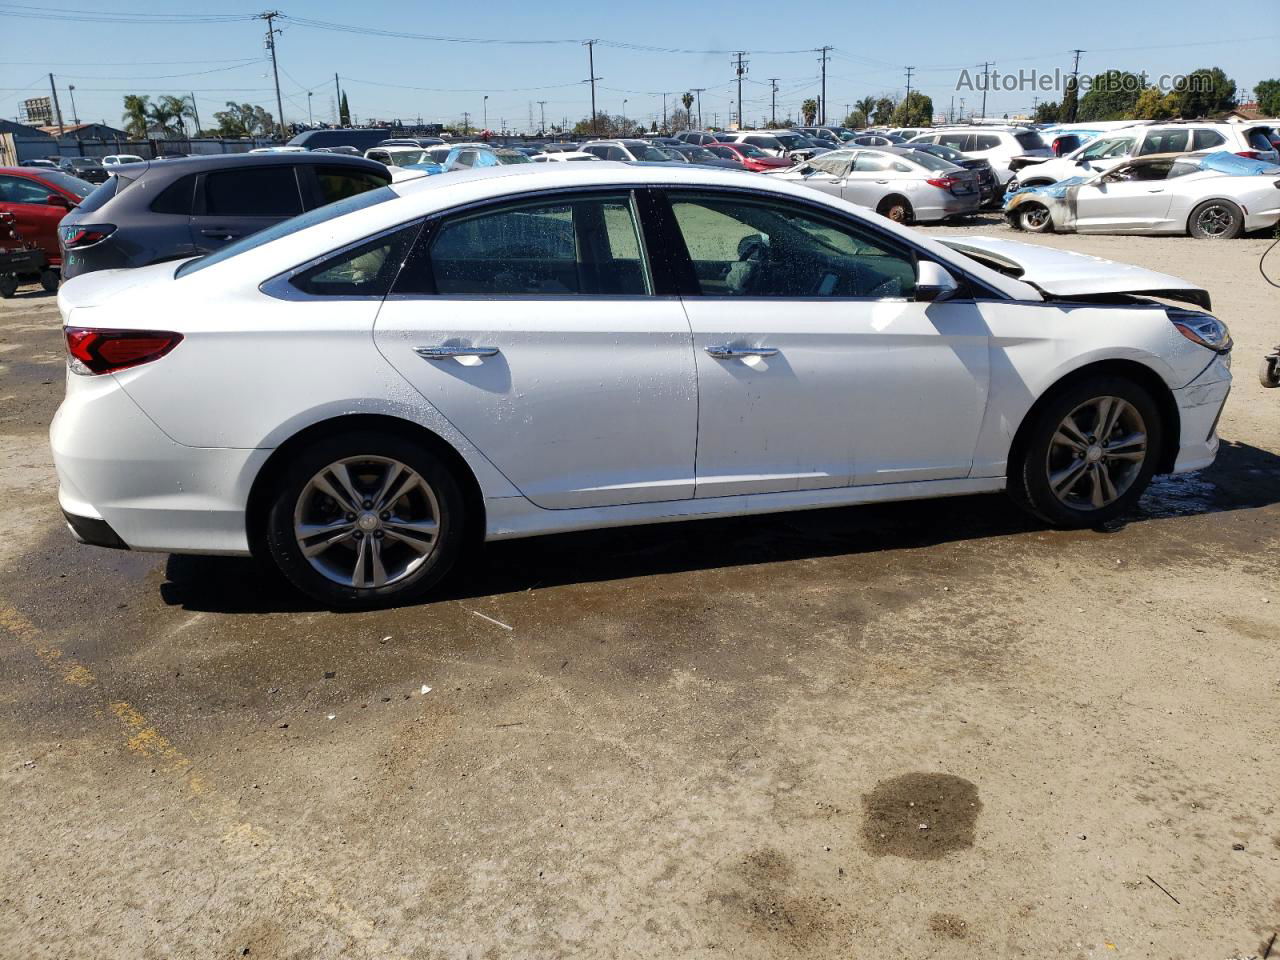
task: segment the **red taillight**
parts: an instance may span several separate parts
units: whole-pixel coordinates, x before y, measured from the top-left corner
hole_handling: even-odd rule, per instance
[[[82,374],[105,374],[153,361],[163,357],[183,340],[182,333],[160,331],[125,330],[66,327],[65,337],[73,371]]]
[[[100,242],[110,236],[116,229],[114,225],[96,225],[83,227],[75,226],[60,228],[62,243],[66,249],[77,249],[89,247]]]
[[[1235,155],[1251,159],[1261,159],[1261,153],[1256,150],[1245,150],[1243,151],[1237,151]]]
[[[930,178],[925,181],[932,186],[944,189],[949,189],[962,181],[952,177],[940,177],[938,178]]]
[[[1060,150],[1061,138],[1058,137],[1053,139],[1051,146],[1051,150],[1055,156],[1061,156]]]

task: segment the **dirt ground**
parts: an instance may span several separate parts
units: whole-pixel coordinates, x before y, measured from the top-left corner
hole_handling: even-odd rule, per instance
[[[62,392],[62,351],[53,299],[34,294],[0,304],[0,957],[23,958],[807,958],[1140,957],[1195,960],[1280,956],[1280,653],[1280,394],[1257,384],[1256,362],[1280,337],[1277,294],[1256,271],[1266,241],[1050,237],[1036,240],[1179,274],[1207,286],[1236,337],[1236,384],[1220,427],[1225,441],[1217,465],[1194,477],[1158,480],[1139,513],[1109,532],[1058,533],[1029,522],[999,496],[614,531],[494,545],[434,603],[351,616],[317,611],[245,562],[121,553],[76,546],[59,521],[45,430]],[[931,232],[1007,231],[997,223]]]

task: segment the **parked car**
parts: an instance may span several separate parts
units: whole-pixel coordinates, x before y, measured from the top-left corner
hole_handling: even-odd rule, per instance
[[[104,156],[101,161],[104,167],[109,167],[132,163],[140,163],[145,162],[141,156],[129,154],[113,154]]]
[[[833,149],[844,144],[856,135],[854,131],[842,127],[822,126],[804,126],[791,128],[796,132],[825,141]]]
[[[278,145],[259,147],[248,150],[248,154],[287,153],[303,153],[307,152],[307,148],[300,146]]]
[[[360,129],[323,129],[303,131],[289,140],[287,145],[303,147],[309,151],[313,151],[320,147],[330,147],[347,146],[361,151],[377,145],[390,137],[391,131],[387,129],[364,128]]]
[[[1159,154],[1129,159],[1105,172],[1086,177],[1074,177],[1048,186],[1026,187],[1011,195],[1004,208],[1010,225],[1033,232],[1184,234],[1203,239],[1232,239],[1248,231],[1272,229],[1280,222],[1280,166],[1221,151],[1205,155]]]
[[[873,210],[898,223],[922,223],[971,215],[979,209],[981,195],[976,174],[930,154],[898,147],[878,148],[845,148],[820,155],[790,171],[773,175],[823,192]]]
[[[111,178],[61,221],[58,233],[65,278],[104,269],[141,266],[174,259],[209,254],[235,241],[313,208],[387,185],[392,180],[385,165],[361,158],[309,152],[296,154],[223,155],[115,167]]]
[[[747,131],[731,134],[727,142],[748,144],[757,148],[769,155],[795,161],[806,160],[828,149],[826,146],[815,146],[802,136],[791,131],[774,130],[776,131]]]
[[[59,162],[58,169],[70,176],[92,183],[96,184],[105,182],[109,174],[101,162],[97,158],[85,157],[65,157]]]
[[[541,148],[541,152],[545,154],[559,152],[579,152],[579,144],[575,142],[551,142],[544,144]]]
[[[883,133],[863,132],[849,139],[843,146],[850,147],[864,146],[869,147],[881,147],[896,146],[906,143],[905,139],[892,134]]]
[[[938,144],[917,143],[908,148],[915,151],[927,153],[963,168],[973,171],[978,178],[982,206],[1000,206],[1003,202],[1003,194],[989,162],[981,158],[971,158],[952,148]]]
[[[987,159],[1001,185],[1007,184],[1013,175],[1009,164],[1016,157],[1052,157],[1052,152],[1035,129],[1020,127],[981,126],[931,131],[913,139],[907,143],[934,143],[952,147],[969,157]]]
[[[582,151],[554,151],[537,154],[530,159],[534,162],[539,162],[543,163],[550,162],[596,161],[597,162],[601,159],[593,154]]]
[[[463,148],[485,150],[493,149],[490,144],[483,142],[461,142],[457,143],[448,143],[424,148],[430,161],[444,166],[453,150]]]
[[[754,172],[774,172],[791,168],[792,161],[783,157],[770,155],[750,143],[735,142],[719,144],[706,148],[717,157],[729,161],[742,169]]]
[[[352,146],[339,145],[330,147],[318,147],[314,148],[313,152],[338,154],[350,156],[363,156],[362,151]]]
[[[26,242],[18,229],[16,217],[11,213],[0,211],[0,298],[8,299],[14,296],[19,286],[25,282],[43,281],[48,271],[47,258],[39,248]],[[54,274],[52,288],[56,290],[57,282]]]
[[[120,549],[260,555],[321,604],[343,606],[411,600],[438,583],[471,542],[595,528],[1006,490],[1045,522],[1092,528],[1132,509],[1154,474],[1205,468],[1219,447],[1215,427],[1231,383],[1227,326],[1208,313],[1206,291],[1174,277],[1073,254],[996,237],[952,238],[945,244],[778,177],[731,177],[693,165],[593,164],[568,177],[544,166],[515,177],[480,170],[372,191],[279,224],[198,261],[76,277],[59,294],[69,365],[65,398],[50,430],[61,507],[79,540]],[[1148,292],[1201,305],[1198,311],[1143,298]]]
[[[21,162],[20,166],[47,169],[58,169],[58,162],[47,159],[30,159]]]
[[[426,149],[410,145],[393,145],[371,148],[364,153],[365,158],[381,163],[389,168],[412,168],[419,169],[428,174],[444,173],[445,166],[432,160]]]
[[[726,159],[714,152],[715,148],[726,145],[719,144],[709,147],[683,143],[671,149],[681,154],[684,159],[689,162],[706,166],[740,170],[742,166],[738,161]]]
[[[413,146],[425,148],[426,147],[440,145],[446,142],[443,138],[431,136],[424,137],[410,137],[390,138],[382,141],[377,145],[382,147],[391,146]]]
[[[506,148],[462,146],[452,148],[442,165],[445,171],[527,163],[531,162],[530,157],[521,152]]]
[[[893,136],[900,137],[904,142],[912,139],[918,136],[929,133],[932,128],[927,127],[923,128],[893,128],[887,132]]]
[[[707,131],[683,131],[675,135],[677,139],[692,145],[707,145],[721,142],[714,133]]]
[[[1040,160],[1035,157],[1018,157],[1010,163],[1015,175],[1006,192],[1025,186],[1038,186],[1056,182],[1071,177],[1102,172],[1118,165],[1131,157],[1170,153],[1199,152],[1221,149],[1266,162],[1280,162],[1280,153],[1271,143],[1262,124],[1195,122],[1160,122],[1142,123],[1112,130],[1064,157]]]
[[[76,207],[95,191],[94,185],[55,169],[23,167],[0,167],[0,212],[12,213],[18,230],[28,244],[35,246],[43,253],[51,270],[46,285],[52,289],[57,288],[58,272],[64,267],[58,239],[58,224]]]
[[[643,140],[633,139],[614,139],[608,140],[588,141],[582,145],[581,150],[594,155],[603,160],[612,160],[624,162],[674,162],[655,146]]]

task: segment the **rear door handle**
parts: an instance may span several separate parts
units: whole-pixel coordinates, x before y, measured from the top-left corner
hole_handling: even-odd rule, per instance
[[[491,357],[499,353],[499,348],[493,347],[473,347],[456,345],[454,346],[422,346],[414,347],[414,352],[424,359],[433,360],[440,360],[461,357]]]
[[[775,348],[759,347],[742,347],[726,345],[706,346],[704,351],[710,356],[717,359],[731,359],[749,357],[771,357],[778,354],[779,350]]]
[[[215,237],[229,240],[241,237],[240,233],[222,228],[206,228],[201,230],[202,235],[208,237]]]
[[[1158,193],[1163,192],[1164,188],[1151,188],[1147,190],[1150,193]]]

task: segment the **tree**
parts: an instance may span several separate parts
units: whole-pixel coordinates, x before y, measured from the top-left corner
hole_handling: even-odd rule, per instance
[[[1060,121],[1061,117],[1061,109],[1059,103],[1055,102],[1046,102],[1038,104],[1035,110],[1033,118],[1034,122],[1039,123],[1055,123]]]
[[[1280,116],[1280,79],[1261,80],[1254,88],[1254,93],[1260,113],[1265,117],[1271,117]]]
[[[1079,121],[1108,121],[1128,118],[1134,110],[1143,86],[1141,78],[1127,71],[1113,69],[1093,76],[1088,90],[1080,100],[1078,114]]]
[[[339,115],[339,124],[343,127],[350,127],[351,123],[351,118],[348,100],[345,91],[342,91],[340,102]]]
[[[806,125],[813,125],[816,121],[818,110],[818,104],[815,98],[808,98],[802,102],[801,111]]]
[[[668,118],[668,128],[671,133],[676,133],[691,128],[691,120],[690,115],[687,109],[676,108],[670,114]]]
[[[127,95],[123,98],[124,106],[124,112],[122,116],[126,132],[135,139],[146,139],[148,130],[149,102],[149,96],[143,95]]]
[[[1197,69],[1185,77],[1176,87],[1180,116],[1187,119],[1217,115],[1229,110],[1235,105],[1236,84],[1218,67]]]
[[[1059,112],[1059,121],[1065,123],[1076,122],[1078,110],[1078,82],[1075,76],[1068,76],[1063,98]]]
[[[860,110],[856,109],[846,116],[842,123],[843,126],[851,129],[861,129],[866,127],[869,123],[869,116]]]
[[[597,135],[602,138],[611,138],[623,136],[632,128],[623,117],[610,115],[599,110],[595,116],[594,125],[591,117],[583,118],[576,123],[572,131],[573,135],[579,137],[588,137]]]
[[[1159,88],[1152,86],[1143,90],[1137,100],[1131,115],[1133,119],[1163,120],[1171,118],[1177,115],[1180,109],[1179,97],[1176,92],[1163,93]]]
[[[860,126],[864,127],[870,123],[870,119],[877,105],[877,99],[873,96],[867,96],[862,98],[854,103],[854,116],[861,115],[865,118]]]
[[[928,126],[932,122],[933,112],[933,106],[931,98],[917,91],[913,91],[894,109],[892,122],[895,126],[902,127]]]
[[[225,111],[215,112],[213,116],[218,125],[218,132],[221,137],[238,138],[256,136],[270,136],[275,128],[274,117],[262,107],[246,103],[240,104],[228,100]]]
[[[170,124],[176,124],[179,135],[185,135],[185,119],[194,119],[195,115],[190,103],[185,96],[164,95],[160,97],[157,105],[153,112],[160,111],[166,119],[166,123],[160,124],[167,132]]]
[[[887,125],[892,123],[893,115],[896,108],[895,102],[890,97],[882,97],[877,100],[872,117],[873,121],[878,125]]]

